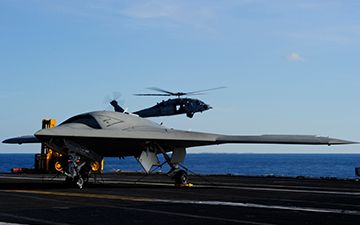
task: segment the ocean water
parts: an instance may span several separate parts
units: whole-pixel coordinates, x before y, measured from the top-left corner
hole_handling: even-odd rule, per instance
[[[360,154],[218,154],[208,153],[194,154],[188,153],[186,157],[185,161],[182,165],[195,173],[204,174],[224,174],[247,175],[262,175],[289,176],[324,177],[351,178],[356,178],[355,171],[355,167],[360,167]],[[34,154],[0,154],[0,173],[10,173],[12,168],[34,168]],[[124,159],[114,158],[105,158],[104,168],[104,172],[116,170],[128,170],[143,171],[141,165],[132,157],[128,157]],[[165,163],[161,168],[152,168],[156,171],[160,171],[167,172],[171,168]],[[160,163],[164,162],[163,156],[159,155]]]

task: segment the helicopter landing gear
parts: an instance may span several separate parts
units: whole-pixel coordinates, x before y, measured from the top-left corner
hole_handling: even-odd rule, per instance
[[[186,117],[192,118],[194,115],[194,113],[190,112],[189,111],[186,115],[188,116]]]

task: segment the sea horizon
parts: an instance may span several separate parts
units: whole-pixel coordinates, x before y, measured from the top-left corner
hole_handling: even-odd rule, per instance
[[[222,174],[245,175],[261,176],[268,175],[297,177],[295,176],[314,177],[360,178],[355,175],[355,167],[360,167],[360,154],[342,153],[281,153],[214,153],[188,153],[186,157],[185,162],[181,164],[181,168],[189,169],[189,173],[204,174]],[[35,161],[34,158],[35,153],[0,153],[0,173],[11,173],[11,168],[34,168]],[[104,157],[104,168],[103,172],[120,171],[143,171],[142,167],[134,157],[126,157],[120,160],[116,157]],[[160,168],[153,167],[154,171],[168,172],[170,168],[166,163]],[[158,155],[161,164],[165,161],[162,155]]]

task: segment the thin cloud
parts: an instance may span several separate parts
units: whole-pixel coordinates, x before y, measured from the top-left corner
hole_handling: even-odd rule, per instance
[[[306,59],[298,54],[299,53],[291,53],[287,55],[286,58],[288,61],[306,61]]]

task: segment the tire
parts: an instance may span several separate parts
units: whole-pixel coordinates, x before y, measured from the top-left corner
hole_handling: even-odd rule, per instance
[[[174,175],[175,184],[180,184],[184,185],[188,184],[188,174],[183,170],[178,170],[180,171],[176,172],[175,177]]]
[[[93,172],[97,172],[101,170],[101,164],[98,162],[96,161],[92,163],[91,166],[91,171]]]
[[[58,173],[62,171],[65,171],[67,168],[67,161],[66,157],[57,157],[59,158],[55,158],[51,160],[50,166],[49,170],[53,172]]]

